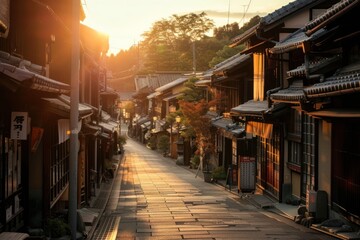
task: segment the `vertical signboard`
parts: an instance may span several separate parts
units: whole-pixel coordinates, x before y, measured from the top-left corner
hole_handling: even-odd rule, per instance
[[[20,140],[26,140],[27,138],[28,117],[28,113],[26,112],[12,112],[11,117],[11,139]]]

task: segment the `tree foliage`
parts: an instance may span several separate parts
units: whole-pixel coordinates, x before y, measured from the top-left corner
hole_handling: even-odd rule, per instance
[[[154,23],[151,29],[143,34],[144,40],[138,44],[134,45],[127,50],[123,50],[118,53],[107,58],[107,66],[113,73],[114,78],[125,79],[130,78],[136,74],[143,74],[152,73],[156,71],[193,71],[193,42],[195,46],[196,71],[205,71],[241,51],[244,46],[239,46],[235,48],[227,47],[231,39],[243,33],[258,23],[260,19],[259,15],[254,17],[240,28],[236,22],[221,27],[215,28],[212,20],[207,17],[205,13],[196,14],[190,13],[183,15],[173,15],[166,19],[162,19]],[[214,37],[207,36],[212,29]],[[127,84],[121,84],[122,87]]]
[[[211,126],[211,119],[206,115],[210,108],[217,105],[220,100],[215,96],[209,101],[204,98],[203,89],[196,87],[195,82],[199,79],[195,78],[191,78],[185,85],[182,96],[179,100],[180,111],[182,115],[183,123],[186,127],[186,131],[183,132],[183,136],[187,138],[191,138],[195,137],[196,142],[199,149],[203,149],[207,146],[211,145],[212,141]]]
[[[145,52],[146,56],[144,64],[146,68],[156,71],[164,71],[175,70],[190,71],[193,67],[193,43],[195,42],[200,46],[202,45],[197,43],[209,38],[206,34],[214,27],[213,21],[208,18],[204,12],[197,14],[193,13],[182,15],[173,15],[168,19],[163,19],[154,23],[151,29],[143,34],[144,39],[141,43],[142,48]],[[208,68],[208,64],[218,49],[223,47],[218,45],[210,45],[216,48],[210,56],[206,55],[202,55],[196,50],[197,56],[202,56],[201,61],[201,65],[197,64],[199,69],[204,69]],[[204,56],[208,56],[207,59],[202,59]]]

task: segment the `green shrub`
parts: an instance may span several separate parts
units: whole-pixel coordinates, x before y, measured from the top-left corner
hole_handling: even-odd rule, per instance
[[[167,153],[169,151],[170,145],[170,140],[169,136],[165,135],[161,135],[163,136],[160,136],[157,144],[157,148],[164,153]]]
[[[194,155],[191,159],[190,161],[192,169],[193,168],[197,168],[200,163],[200,156],[198,155]]]
[[[122,146],[124,146],[126,144],[127,138],[123,135],[119,135],[118,138],[118,143]]]
[[[223,166],[219,166],[221,167],[217,167],[212,171],[212,175],[213,179],[218,180],[222,180],[226,179],[226,173]]]
[[[46,229],[46,235],[53,238],[57,238],[68,235],[70,234],[70,230],[69,226],[63,219],[59,218],[50,218],[49,220],[48,218]]]
[[[149,140],[147,144],[150,149],[155,150],[157,145],[156,140],[156,136],[154,135],[152,135]]]

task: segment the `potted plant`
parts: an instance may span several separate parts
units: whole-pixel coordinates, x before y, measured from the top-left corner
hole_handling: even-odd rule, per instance
[[[60,239],[66,236],[70,236],[70,230],[69,226],[65,221],[65,220],[59,217],[55,217],[57,218],[51,218],[47,220],[46,229],[46,235],[52,239]]]
[[[221,180],[225,180],[226,178],[226,174],[225,170],[223,166],[219,166],[221,167],[216,167],[212,172],[212,178],[214,181]]]
[[[162,152],[165,157],[169,151],[169,146],[170,148],[169,142],[170,144],[170,140],[169,136],[165,135],[161,135],[163,136],[160,136],[157,144],[157,148]]]
[[[209,146],[207,146],[204,151],[203,154],[203,164],[204,168],[203,169],[204,181],[207,182],[211,182],[212,174],[210,167],[210,164],[211,150]]]
[[[198,167],[200,163],[200,156],[197,154],[196,154],[191,158],[190,163],[190,168],[193,168],[194,169]]]

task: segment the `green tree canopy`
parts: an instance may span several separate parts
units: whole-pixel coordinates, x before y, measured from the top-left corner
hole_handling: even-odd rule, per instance
[[[206,35],[214,26],[213,21],[208,18],[204,12],[198,14],[193,13],[182,15],[173,15],[168,19],[163,19],[154,23],[151,29],[143,34],[144,39],[141,43],[142,48],[146,54],[144,61],[145,67],[156,71],[163,70],[161,71],[178,70],[188,71],[192,70],[193,64],[193,60],[192,43],[196,41],[197,45],[201,46],[201,44],[197,43],[210,38]],[[223,47],[218,44],[212,44],[211,47],[214,47],[213,54],[206,54],[202,55],[198,54],[198,56],[207,56],[207,59],[199,58],[201,65],[197,63],[198,69],[207,69],[209,62],[215,54],[216,51]]]

